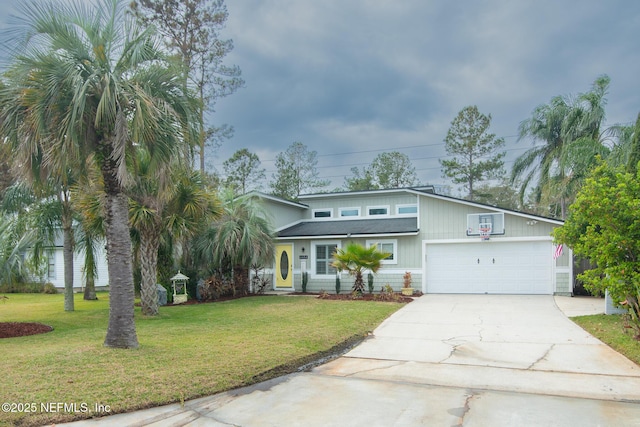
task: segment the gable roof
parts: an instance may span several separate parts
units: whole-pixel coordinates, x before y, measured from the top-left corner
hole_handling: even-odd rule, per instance
[[[289,200],[276,196],[265,193],[255,190],[246,194],[251,197],[253,196],[267,200],[273,201],[273,202],[294,207],[301,209],[308,209],[308,205],[303,204],[298,202]]]
[[[503,212],[522,217],[548,222],[554,224],[560,225],[565,224],[563,220],[524,212],[506,208],[499,207],[487,204],[435,193],[432,186],[424,187],[411,187],[390,189],[374,190],[349,191],[345,192],[321,193],[302,195],[298,196],[300,200],[311,199],[318,199],[336,197],[382,194],[397,193],[402,192],[414,194],[430,198],[438,199],[480,208],[492,210],[496,212]]]
[[[278,238],[297,238],[320,237],[359,237],[413,235],[417,234],[419,230],[416,217],[407,217],[405,218],[379,219],[345,220],[326,221],[304,221],[279,231],[277,234]]]

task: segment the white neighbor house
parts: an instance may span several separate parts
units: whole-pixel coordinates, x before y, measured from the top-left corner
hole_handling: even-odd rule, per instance
[[[44,283],[49,282],[53,284],[56,288],[64,289],[64,266],[63,243],[62,233],[58,233],[55,239],[54,246],[50,247],[45,250],[45,257],[47,265],[42,277],[38,279]],[[97,274],[95,280],[95,287],[98,288],[108,286],[108,273],[105,244],[97,245],[95,256],[97,267]],[[74,290],[78,291],[84,288],[85,284],[84,267],[85,258],[83,253],[79,251],[74,251]]]
[[[396,291],[402,287],[402,276],[408,270],[413,276],[413,287],[425,293],[526,294],[572,295],[573,289],[572,253],[567,247],[559,257],[550,234],[562,221],[435,194],[432,187],[412,188],[302,195],[297,203],[256,192],[274,219],[277,232],[276,257],[273,267],[273,288],[279,290],[301,290],[301,272],[309,272],[307,290],[334,292],[336,272],[330,264],[332,251],[351,242],[367,245],[378,244],[381,249],[392,254],[375,276],[375,291],[389,283]],[[342,272],[342,287],[346,292],[351,288],[352,278]],[[488,239],[481,238],[483,231]]]

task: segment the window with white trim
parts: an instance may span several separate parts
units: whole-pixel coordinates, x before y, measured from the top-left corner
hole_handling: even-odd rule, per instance
[[[367,207],[367,212],[368,216],[370,216],[389,215],[389,206],[369,206],[371,207]]]
[[[337,272],[335,268],[331,265],[333,261],[333,255],[340,246],[338,242],[320,242],[311,244],[313,248],[312,257],[313,274],[317,276],[335,276]]]
[[[412,215],[417,214],[417,205],[415,204],[409,204],[405,205],[396,205],[396,214],[399,215]]]
[[[52,250],[47,253],[47,275],[48,279],[56,279],[56,273],[55,254]]]
[[[355,217],[360,216],[360,208],[358,207],[351,207],[349,208],[341,208],[339,209],[339,213],[340,217]]]
[[[367,247],[377,245],[377,249],[382,252],[386,252],[391,254],[381,262],[384,264],[397,264],[397,240],[393,239],[389,239],[387,240],[367,240],[366,243]]]
[[[313,218],[319,219],[326,218],[332,218],[333,214],[333,210],[331,209],[314,209],[313,212]]]

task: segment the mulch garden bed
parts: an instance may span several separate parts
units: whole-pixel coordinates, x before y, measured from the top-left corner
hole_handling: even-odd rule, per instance
[[[49,332],[54,329],[50,326],[39,323],[17,322],[0,322],[0,338],[10,338],[17,337],[40,334]]]
[[[351,293],[335,294],[324,293],[294,292],[290,292],[283,295],[305,296],[316,297],[320,299],[331,300],[347,300],[370,301],[380,301],[404,303],[408,303],[413,301],[413,297],[403,296],[400,294],[373,294],[365,293],[358,297],[354,297]],[[165,305],[164,307],[204,304],[227,301],[241,298],[252,297],[260,297],[277,296],[277,294],[246,294],[248,295],[227,296],[212,300],[199,301],[195,299],[190,299],[186,302],[181,304],[174,304],[170,303]],[[413,295],[415,298],[423,294],[421,293],[417,293]],[[140,306],[140,303],[136,303],[136,306]]]
[[[404,296],[400,294],[374,294],[364,293],[358,296],[354,296],[350,293],[337,294],[323,293],[322,294],[312,293],[293,292],[289,295],[302,295],[315,296],[320,299],[331,300],[346,300],[369,301],[377,301],[390,302],[407,303],[412,302],[413,298],[408,296]],[[414,294],[414,296],[419,296],[422,294]]]

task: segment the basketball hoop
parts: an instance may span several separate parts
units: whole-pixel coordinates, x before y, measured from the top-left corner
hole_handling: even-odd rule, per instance
[[[492,229],[492,228],[491,224],[485,223],[481,224],[479,224],[479,229],[478,227],[480,238],[484,241],[489,240]]]

